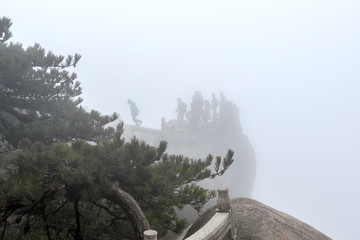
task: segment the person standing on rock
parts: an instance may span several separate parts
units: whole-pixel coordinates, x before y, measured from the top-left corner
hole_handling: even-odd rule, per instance
[[[184,119],[185,114],[187,109],[187,105],[179,98],[177,99],[178,105],[176,111],[177,112],[177,116],[178,120],[182,122]]]
[[[200,92],[199,91],[195,91],[194,95],[192,99],[191,105],[192,123],[194,125],[196,125],[201,119],[204,102],[203,97],[202,97]]]
[[[164,131],[165,131],[167,127],[167,123],[166,122],[165,117],[162,117],[161,122],[161,130]]]
[[[213,93],[212,96],[211,106],[212,106],[213,119],[216,119],[217,117],[217,109],[219,105],[219,102],[217,98],[216,97],[215,93]]]
[[[202,116],[202,120],[205,122],[209,122],[207,121],[211,120],[211,106],[209,101],[207,100],[206,99],[203,107]]]
[[[128,102],[128,103],[130,106],[131,113],[132,119],[136,125],[137,126],[141,125],[142,123],[142,121],[136,118],[138,116],[139,112],[139,110],[136,105],[135,102],[134,102],[129,99]]]

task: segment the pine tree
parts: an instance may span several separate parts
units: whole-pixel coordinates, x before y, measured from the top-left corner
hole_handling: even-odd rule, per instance
[[[6,43],[12,35],[10,29],[12,22],[7,18],[4,17],[0,19],[0,35],[4,37],[0,41],[0,130],[12,144],[17,145],[20,140],[25,137],[35,140],[45,141],[49,143],[62,140],[65,141],[75,138],[80,138],[93,141],[100,136],[107,135],[102,126],[107,123],[116,119],[117,115],[115,113],[111,116],[102,116],[99,112],[95,111],[87,112],[79,104],[83,101],[80,97],[82,90],[78,81],[76,81],[77,75],[68,71],[69,67],[75,67],[81,57],[78,53],[73,56],[58,56],[51,52],[47,52],[38,44],[24,49],[21,43]]]
[[[75,81],[76,75],[69,73],[66,69],[77,64],[80,56],[64,58],[44,51],[39,44],[24,50],[20,44],[5,43],[11,36],[9,18],[0,18],[0,34],[2,38],[0,45],[0,129],[11,142],[19,146],[19,152],[6,167],[0,176],[0,239],[142,239],[143,230],[151,228],[158,230],[161,236],[168,230],[179,232],[186,226],[186,221],[177,216],[175,208],[182,209],[187,203],[199,211],[215,193],[197,185],[200,181],[222,175],[233,161],[233,153],[230,149],[225,158],[217,157],[214,164],[214,172],[210,170],[214,158],[210,155],[204,160],[192,159],[179,155],[166,155],[166,142],[163,142],[156,148],[134,138],[129,143],[120,138],[123,130],[121,123],[116,129],[104,129],[103,126],[118,116],[103,116],[97,111],[88,112],[79,105],[81,91],[80,84]],[[97,144],[89,144],[87,140],[93,140]]]

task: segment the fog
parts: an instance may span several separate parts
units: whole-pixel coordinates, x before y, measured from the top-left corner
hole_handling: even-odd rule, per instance
[[[118,112],[125,123],[132,124],[127,98],[135,101],[140,110],[139,118],[143,120],[143,126],[160,129],[161,118],[175,119],[176,97],[181,97],[189,106],[194,90],[200,91],[205,99],[210,99],[212,93],[222,92],[239,107],[241,125],[256,152],[257,164],[256,180],[252,198],[293,216],[311,225],[334,239],[353,239],[359,235],[360,195],[360,107],[360,31],[360,2],[353,0],[272,0],[207,1],[203,0],[125,1],[89,1],[2,0],[0,4],[0,15],[12,18],[13,41],[18,41],[27,46],[38,42],[46,49],[62,55],[79,53],[83,56],[75,70],[83,88],[84,105],[90,109],[96,109],[105,114]]]

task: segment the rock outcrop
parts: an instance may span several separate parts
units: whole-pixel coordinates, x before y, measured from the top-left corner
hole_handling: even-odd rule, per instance
[[[309,225],[295,218],[255,200],[247,198],[238,198],[231,201],[233,216],[233,220],[237,235],[237,240],[329,240],[330,238]],[[194,233],[204,225],[216,213],[216,207],[212,207],[205,211],[193,224],[186,234],[184,239]],[[223,240],[231,240],[230,234]]]
[[[221,186],[227,186],[230,190],[231,198],[240,197],[251,197],[254,185],[256,173],[256,158],[255,153],[247,136],[243,131],[240,124],[238,107],[230,101],[226,101],[222,103],[220,113],[217,119],[207,122],[199,122],[195,124],[185,120],[184,121],[172,120],[168,121],[162,130],[153,129],[129,125],[125,125],[123,137],[127,141],[135,136],[139,139],[143,140],[150,145],[157,146],[162,139],[168,142],[167,152],[171,154],[180,154],[188,157],[205,159],[209,153],[215,156],[224,156],[230,148],[234,151],[234,162],[224,175],[213,180],[205,181],[204,186],[208,188],[215,189]],[[107,126],[115,127],[118,122],[114,122]]]

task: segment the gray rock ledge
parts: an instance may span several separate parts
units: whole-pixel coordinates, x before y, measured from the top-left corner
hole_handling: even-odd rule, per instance
[[[234,220],[234,224],[237,234],[237,240],[327,240],[331,239],[324,234],[307,224],[291,216],[252,199],[246,198],[238,198],[231,201]],[[186,234],[185,238],[193,234],[205,224],[216,212],[216,207],[212,207],[205,211],[194,223]],[[230,233],[223,240],[231,240]]]

